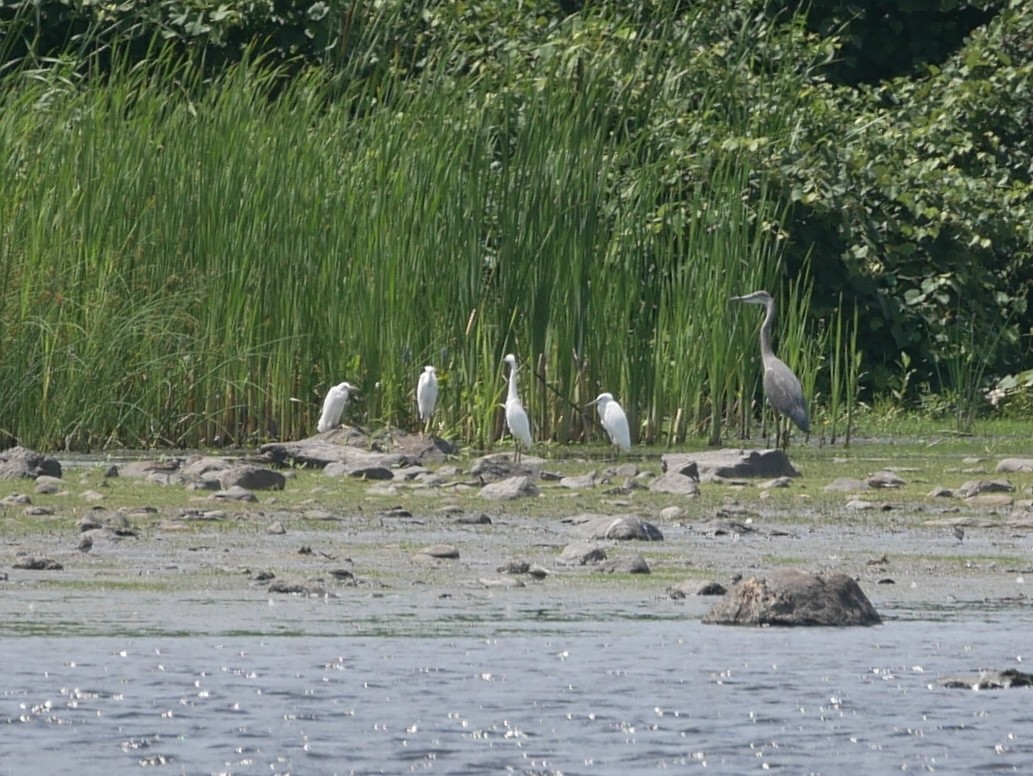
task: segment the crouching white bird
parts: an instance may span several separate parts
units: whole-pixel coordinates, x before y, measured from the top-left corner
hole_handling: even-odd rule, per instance
[[[601,423],[608,434],[612,444],[617,446],[625,453],[629,452],[631,447],[631,441],[628,421],[625,413],[620,405],[609,392],[604,392],[588,405],[597,407]]]
[[[505,411],[507,426],[514,439],[515,444],[514,461],[520,461],[521,444],[525,449],[530,449],[532,442],[529,419],[519,398],[517,387],[517,366],[516,357],[512,354],[507,354],[503,360],[510,366],[507,399],[505,405]]]
[[[424,422],[424,431],[426,431],[435,408],[438,392],[438,385],[435,366],[426,365],[419,377],[416,394],[420,420]]]
[[[330,388],[325,398],[320,418],[317,425],[317,430],[322,433],[330,430],[338,426],[349,401],[351,392],[356,391],[356,387],[346,382],[342,382]]]

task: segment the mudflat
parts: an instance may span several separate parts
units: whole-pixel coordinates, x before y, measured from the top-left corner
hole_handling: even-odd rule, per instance
[[[62,477],[0,481],[0,617],[3,635],[174,631],[187,633],[370,632],[397,627],[446,633],[468,616],[487,628],[543,618],[701,617],[735,581],[781,568],[840,571],[856,579],[883,618],[935,618],[954,608],[1028,606],[1033,570],[1033,508],[1028,493],[1033,473],[998,469],[1009,451],[980,458],[957,448],[928,454],[890,444],[839,450],[806,446],[789,453],[801,476],[774,480],[742,478],[701,481],[693,493],[670,493],[649,489],[664,472],[664,454],[643,452],[618,461],[599,451],[525,460],[531,474],[496,467],[495,483],[525,476],[531,485],[510,495],[488,494],[484,478],[471,475],[476,458],[452,457],[419,465],[419,470],[375,480],[317,469],[269,466],[284,476],[281,487],[210,489],[211,484],[130,476],[108,457],[62,461]],[[622,518],[651,526],[650,538],[620,539],[606,529]],[[186,453],[154,460],[188,460]]]

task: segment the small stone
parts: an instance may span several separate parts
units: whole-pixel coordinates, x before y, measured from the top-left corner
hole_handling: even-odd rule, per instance
[[[283,524],[278,520],[277,520],[267,526],[266,533],[273,535],[285,535],[287,531]]]
[[[430,556],[430,557],[442,559],[458,559],[460,556],[458,549],[452,545],[444,544],[436,544],[422,548],[417,554]]]

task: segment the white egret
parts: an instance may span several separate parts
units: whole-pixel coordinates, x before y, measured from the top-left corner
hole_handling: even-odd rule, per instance
[[[732,301],[736,301],[764,305],[766,312],[760,331],[760,344],[762,364],[764,370],[762,382],[765,396],[776,415],[776,447],[788,448],[789,430],[788,424],[783,424],[781,416],[789,417],[804,433],[809,433],[810,428],[807,408],[801,384],[797,377],[784,362],[775,355],[770,343],[771,330],[776,314],[775,301],[765,289],[743,296],[732,297]]]
[[[346,382],[342,382],[330,388],[325,397],[320,418],[317,425],[317,430],[322,433],[337,427],[349,401],[351,392],[356,391],[356,387]]]
[[[426,365],[419,377],[416,391],[419,416],[424,423],[424,433],[429,425],[431,416],[434,411],[438,393],[438,385],[435,366]]]
[[[631,443],[629,424],[625,413],[620,405],[609,392],[604,392],[588,405],[597,407],[601,423],[608,434],[612,443],[626,453],[630,451]]]
[[[520,461],[520,445],[529,450],[532,442],[529,419],[518,396],[517,387],[517,363],[514,354],[507,354],[503,360],[510,366],[507,399],[505,405],[506,422],[510,432],[514,438],[515,445],[514,460]]]

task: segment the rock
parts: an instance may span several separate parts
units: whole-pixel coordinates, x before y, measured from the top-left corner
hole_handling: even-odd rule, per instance
[[[940,486],[936,486],[927,494],[927,498],[954,498],[954,493],[950,489]]]
[[[596,477],[594,471],[583,475],[563,477],[559,481],[560,486],[570,489],[585,489],[594,487]]]
[[[143,479],[147,482],[154,484],[167,485],[185,485],[190,479],[181,471],[182,459],[169,459],[127,462],[120,468],[120,477]]]
[[[602,545],[594,542],[575,542],[566,546],[562,551],[558,559],[560,563],[571,565],[585,565],[589,563],[596,563],[605,560],[607,556],[605,549]]]
[[[678,519],[684,515],[684,509],[679,506],[669,506],[660,510],[659,516],[663,519],[670,521]]]
[[[699,497],[699,488],[696,480],[684,474],[675,472],[664,474],[652,481],[649,486],[649,490],[653,492],[665,493],[690,497]]]
[[[0,479],[36,478],[43,475],[60,478],[62,474],[61,465],[56,459],[46,456],[27,448],[17,446],[0,452]]]
[[[469,474],[483,483],[494,482],[520,476],[536,478],[540,475],[540,465],[545,461],[532,456],[524,455],[520,463],[516,463],[509,454],[493,454],[473,460]]]
[[[462,525],[491,525],[492,521],[488,515],[482,513],[475,515],[462,515],[456,518],[455,523]]]
[[[312,596],[326,596],[327,592],[323,585],[317,582],[304,582],[279,580],[275,580],[270,585],[268,589],[269,593],[275,593],[299,595]]]
[[[63,564],[46,556],[25,555],[21,555],[12,563],[13,568],[27,570],[63,570]]]
[[[712,581],[702,584],[696,591],[696,595],[703,596],[713,596],[724,595],[728,592],[724,586],[717,582]]]
[[[514,559],[498,567],[497,570],[499,573],[512,574],[524,574],[529,572],[530,565],[527,561]]]
[[[281,521],[277,520],[266,526],[266,533],[273,535],[286,535],[286,529]]]
[[[425,547],[416,553],[420,555],[425,555],[433,558],[446,559],[459,559],[460,555],[458,549],[452,545],[444,544],[436,544]]]
[[[208,474],[218,474],[235,466],[229,459],[210,456],[193,455],[187,457],[182,463],[180,470],[183,475],[189,478],[198,480],[205,479]]]
[[[46,475],[41,475],[36,478],[36,484],[34,492],[38,494],[51,495],[57,494],[62,492],[64,488],[64,481],[59,478]]]
[[[32,504],[31,499],[28,495],[19,493],[13,493],[0,500],[0,505],[5,506],[26,506]]]
[[[791,486],[791,478],[786,476],[782,476],[763,482],[758,485],[759,488],[768,490],[772,489],[787,488]]]
[[[458,450],[454,444],[434,436],[426,437],[395,429],[387,429],[371,435],[356,427],[344,426],[325,433],[294,442],[274,442],[260,446],[261,454],[277,465],[323,469],[331,462],[342,462],[353,465],[383,465],[388,468],[434,461],[442,461],[448,456],[457,454]]]
[[[870,490],[871,488],[867,481],[848,477],[842,477],[834,480],[823,488],[824,492],[838,492],[861,491]]]
[[[250,465],[238,465],[221,471],[218,478],[221,488],[225,490],[236,487],[252,490],[283,490],[287,481],[282,473],[266,468]]]
[[[1033,458],[1005,458],[998,463],[995,469],[996,472],[1019,472],[1026,473],[1033,472]]]
[[[969,498],[980,494],[991,493],[1006,493],[1014,492],[1015,488],[1008,480],[970,480],[962,484],[957,491],[957,495],[962,498]]]
[[[982,671],[976,675],[965,677],[949,677],[940,680],[939,684],[944,687],[979,690],[1012,688],[1017,687],[1033,687],[1033,674],[1011,669],[1001,671]]]
[[[873,502],[856,498],[849,500],[846,504],[846,508],[855,511],[867,511],[876,509],[877,505]]]
[[[808,573],[793,568],[770,573],[765,577],[743,579],[702,618],[705,623],[744,625],[809,626],[867,626],[881,623],[881,619],[857,583],[850,576],[837,572]]]
[[[701,524],[695,528],[697,532],[716,537],[723,536],[740,536],[756,532],[755,528],[748,524],[737,520],[725,519],[712,519]]]
[[[486,588],[523,588],[527,586],[523,581],[512,577],[506,577],[491,579],[483,577],[478,579],[479,583]]]
[[[487,484],[480,490],[479,495],[483,498],[494,500],[511,500],[524,497],[531,497],[540,495],[540,491],[534,484],[529,476],[516,476],[503,480]]]
[[[638,555],[630,557],[624,557],[602,562],[599,566],[599,571],[606,573],[647,574],[651,573],[650,569],[645,559]]]
[[[346,476],[365,480],[384,481],[394,479],[394,473],[392,469],[380,464],[364,464],[356,465],[343,462],[330,462],[323,470],[324,475],[333,477]]]
[[[663,534],[655,525],[635,515],[604,516],[589,513],[574,516],[565,521],[575,525],[575,531],[580,538],[588,540],[624,540],[663,541]]]
[[[873,488],[897,488],[906,485],[906,482],[894,472],[887,470],[882,470],[871,474],[867,477],[866,481],[869,486]]]
[[[257,498],[254,493],[238,486],[234,486],[227,489],[220,491],[214,493],[211,498],[223,500],[251,502],[256,502]]]
[[[662,471],[667,472],[683,472],[694,463],[700,481],[741,478],[752,478],[799,477],[800,473],[790,462],[784,451],[775,449],[757,450],[731,449],[690,453],[666,454],[662,456]]]

